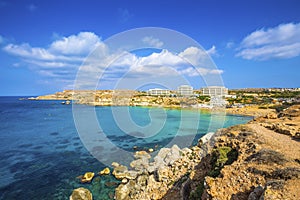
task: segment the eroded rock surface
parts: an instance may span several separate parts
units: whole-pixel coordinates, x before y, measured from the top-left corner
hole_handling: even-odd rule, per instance
[[[69,199],[72,200],[91,200],[93,199],[92,194],[88,189],[84,188],[80,187],[82,188],[78,188],[74,190],[73,191]]]
[[[176,146],[169,148],[162,148],[151,163],[147,152],[137,153],[136,160],[131,163],[131,166],[137,173],[136,177],[122,184],[116,189],[115,198],[127,200],[132,199],[168,199],[172,200],[176,199],[223,199],[237,200],[272,199],[300,199],[300,194],[298,190],[298,185],[300,185],[300,147],[299,140],[295,139],[297,134],[278,134],[282,133],[276,129],[266,126],[266,124],[279,123],[289,126],[294,126],[300,124],[298,105],[278,113],[272,113],[254,120],[248,124],[235,126],[219,130],[216,134],[211,134],[199,141],[198,145],[191,148],[180,149]]]

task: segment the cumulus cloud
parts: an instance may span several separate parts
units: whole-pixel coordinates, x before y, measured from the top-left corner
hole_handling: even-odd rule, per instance
[[[60,83],[67,83],[68,86],[72,85],[72,80],[74,80],[79,69],[82,70],[83,74],[81,81],[86,87],[95,85],[98,81],[99,77],[106,81],[117,82],[125,73],[127,79],[161,78],[166,79],[173,76],[182,76],[193,77],[201,75],[216,74],[220,74],[224,71],[208,67],[211,61],[209,55],[213,55],[217,53],[215,45],[207,50],[203,50],[196,47],[189,47],[185,49],[177,55],[164,49],[158,53],[155,52],[147,56],[143,56],[125,51],[117,52],[113,53],[109,51],[109,47],[95,33],[89,32],[81,32],[76,35],[72,35],[65,37],[59,37],[45,48],[43,47],[33,47],[29,44],[25,43],[21,44],[15,44],[11,43],[6,45],[3,50],[21,59],[21,63],[18,63],[18,66],[27,66],[32,70],[47,78],[54,78]],[[163,42],[152,37],[144,37],[143,41],[157,47],[163,46]]]
[[[205,66],[199,67],[199,63],[203,64],[203,60],[209,59],[207,51],[212,54],[216,53],[214,45],[212,48],[206,51],[200,49],[196,47],[190,47],[186,49],[182,52],[177,55],[174,54],[165,49],[158,53],[153,53],[148,56],[144,57],[139,57],[133,54],[129,53],[119,58],[112,63],[113,69],[117,66],[121,66],[125,67],[124,71],[130,71],[131,77],[143,77],[141,76],[150,77],[165,77],[175,75],[185,75],[190,77],[202,75],[215,74],[222,74],[224,70],[213,69],[210,67]],[[116,68],[116,70],[112,70],[111,74],[117,73],[117,71],[122,71],[121,68]]]
[[[191,63],[192,65],[197,66],[205,65],[208,62],[209,56],[213,55],[217,53],[216,48],[217,47],[213,46],[208,50],[203,50],[196,47],[189,47],[183,51],[184,52],[179,53],[179,56],[185,59]]]
[[[105,49],[105,45],[101,41],[99,37],[93,33],[87,32],[82,32],[77,35],[72,35],[68,37],[64,37],[55,41],[51,44],[49,48],[33,47],[26,43],[19,45],[13,44],[9,44],[4,47],[4,51],[22,57],[40,60],[47,60],[45,61],[54,60],[58,60],[71,61],[69,60],[78,61],[82,61],[84,57],[85,57],[95,48],[100,46]]]
[[[273,58],[277,58],[282,59],[295,57],[300,55],[300,23],[289,23],[287,24],[281,24],[277,27],[265,29],[261,29],[253,32],[251,34],[244,38],[240,45],[240,47],[236,56],[241,57],[245,59],[252,60],[268,60]]]
[[[82,32],[77,35],[72,35],[68,37],[64,37],[52,43],[49,49],[50,52],[66,55],[86,55],[100,45],[102,45],[105,49],[105,45],[101,42],[101,40],[96,34],[89,32]]]
[[[156,38],[150,37],[152,36],[146,36],[148,37],[144,37],[142,41],[146,44],[152,47],[159,48],[161,48],[163,46],[163,42]]]
[[[106,47],[99,37],[95,34],[90,32],[81,32],[76,35],[72,35],[67,37],[61,37],[51,43],[48,48],[38,47],[32,47],[29,43],[17,44],[8,44],[2,49],[6,52],[20,58],[22,62],[26,64],[29,68],[42,76],[47,78],[55,78],[59,82],[70,82],[70,79],[74,79],[78,69],[88,54],[98,46],[101,51],[106,51]]]

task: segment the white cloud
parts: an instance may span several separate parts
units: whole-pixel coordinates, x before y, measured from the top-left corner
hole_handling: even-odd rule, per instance
[[[218,54],[217,53],[216,47],[214,45],[208,50],[206,50],[206,53],[211,56],[214,55]]]
[[[226,45],[227,50],[228,49],[230,49],[236,44],[234,42],[228,42]]]
[[[145,37],[141,40],[146,44],[152,46],[150,47],[161,48],[163,46],[163,42],[156,38],[154,38],[150,36],[146,37]]]
[[[72,60],[77,61],[81,61],[93,50],[97,47],[106,48],[105,46],[99,37],[93,33],[89,32],[82,32],[77,35],[72,35],[68,37],[64,37],[55,41],[51,44],[49,48],[33,47],[26,43],[19,45],[14,44],[10,44],[6,45],[3,49],[7,52],[17,56],[34,59],[43,60],[63,60],[68,61]]]
[[[57,53],[65,55],[86,55],[100,45],[101,45],[105,48],[103,43],[102,43],[100,38],[95,34],[91,32],[82,32],[77,35],[72,35],[68,37],[64,37],[52,43],[49,49],[50,52]]]
[[[33,47],[29,44],[9,44],[4,47],[3,50],[17,57],[21,58],[22,62],[26,64],[32,70],[44,77],[53,78],[60,82],[64,82],[70,78],[74,79],[78,69],[88,54],[97,47],[99,47],[98,51],[106,52],[106,47],[99,37],[95,34],[90,32],[80,32],[79,34],[66,37],[61,37],[56,40],[50,44],[48,48],[37,47]]]
[[[196,47],[190,47],[184,50],[183,52],[179,53],[179,56],[185,59],[191,63],[192,65],[197,66],[202,66],[206,64],[210,58],[210,55],[213,55],[217,53],[216,48],[217,47],[213,46],[208,50],[203,50]]]
[[[146,57],[139,57],[133,54],[129,53],[125,55],[118,58],[112,65],[113,67],[118,66],[123,66],[129,68],[126,70],[130,71],[130,75],[135,78],[144,76],[147,77],[163,77],[175,75],[185,75],[190,77],[202,75],[213,74],[221,74],[224,72],[222,70],[214,69],[203,66],[199,68],[198,64],[209,58],[207,51],[211,54],[215,54],[216,52],[214,45],[212,48],[206,51],[199,49],[195,47],[190,47],[186,49],[178,55],[176,55],[164,49],[159,53],[153,53]],[[112,70],[112,74],[121,70],[118,67],[117,71]]]
[[[145,57],[141,57],[135,54],[126,51],[113,53],[109,53],[109,48],[102,42],[100,37],[91,32],[82,32],[78,34],[65,37],[59,37],[46,48],[40,47],[33,47],[29,44],[9,44],[4,47],[3,50],[22,59],[18,66],[27,66],[32,70],[46,78],[53,78],[59,83],[68,83],[69,86],[73,84],[72,80],[74,80],[79,69],[84,74],[80,78],[81,85],[88,87],[93,86],[97,83],[100,75],[103,75],[102,79],[105,81],[116,82],[125,74],[127,76],[127,80],[132,79],[137,79],[142,80],[143,78],[149,80],[159,78],[166,80],[170,77],[182,76],[187,77],[193,77],[201,75],[216,74],[222,74],[222,70],[207,67],[211,61],[209,55],[216,55],[216,49],[214,45],[207,51],[194,47],[188,47],[177,55],[165,49],[158,53],[153,53]],[[147,37],[142,40],[158,47],[163,45],[162,42],[151,37]],[[93,52],[88,58],[88,60],[85,60],[91,51]]]
[[[6,52],[19,56],[25,58],[30,58],[42,60],[52,60],[56,58],[55,55],[54,55],[50,53],[45,49],[41,48],[34,48],[32,47],[28,44],[14,45],[16,44],[9,44],[3,48]]]
[[[184,62],[184,60],[178,56],[175,55],[167,50],[163,49],[160,53],[153,53],[150,55],[146,57],[141,57],[138,64],[141,65],[177,65]]]
[[[251,33],[251,34],[244,38],[236,55],[236,56],[251,60],[266,60],[274,58],[290,58],[295,57],[300,55],[300,23],[294,24],[296,23],[289,23],[287,24],[281,24],[277,27],[266,29],[261,29]]]

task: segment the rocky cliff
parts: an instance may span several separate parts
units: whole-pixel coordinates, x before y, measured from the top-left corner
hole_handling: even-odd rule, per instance
[[[260,199],[300,199],[300,194],[297,186],[300,186],[300,145],[297,135],[300,114],[298,105],[278,113],[270,114],[264,117],[260,117],[245,125],[241,125],[219,130],[209,140],[206,138],[200,140],[198,145],[191,148],[179,149],[176,145],[171,148],[163,148],[150,163],[150,155],[145,152],[137,152],[135,156],[136,160],[131,163],[131,169],[115,163],[114,175],[123,181],[116,190],[115,199],[120,199],[124,200],[131,199],[215,199],[236,199],[241,200],[245,199],[249,200]],[[283,123],[296,129],[296,133],[286,135],[286,133],[265,125],[279,122]]]

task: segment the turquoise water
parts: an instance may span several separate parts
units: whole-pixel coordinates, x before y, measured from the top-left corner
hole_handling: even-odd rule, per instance
[[[142,108],[138,107],[130,107],[125,109],[129,112],[129,117],[123,113],[124,107],[96,107],[95,111],[100,129],[96,130],[93,126],[89,126],[89,116],[84,116],[86,106],[81,106],[83,119],[74,123],[71,105],[61,105],[61,101],[36,101],[18,100],[20,97],[0,97],[0,199],[67,199],[74,188],[81,187],[89,188],[93,193],[94,199],[109,199],[113,194],[114,187],[118,181],[111,176],[96,177],[91,184],[81,184],[76,177],[88,171],[92,171],[96,173],[105,167],[105,162],[100,163],[98,156],[108,160],[117,160],[121,157],[117,150],[120,149],[127,152],[133,151],[133,146],[138,149],[151,148],[158,150],[162,147],[178,143],[182,147],[196,142],[198,138],[210,131],[214,131],[218,128],[244,123],[250,120],[250,117],[229,115],[225,116],[212,115],[204,112]],[[84,134],[96,132],[98,140],[87,141]],[[78,123],[86,125],[84,129],[85,133],[77,132]],[[135,126],[130,126],[130,121],[134,122]],[[98,158],[94,158],[91,154]]]

